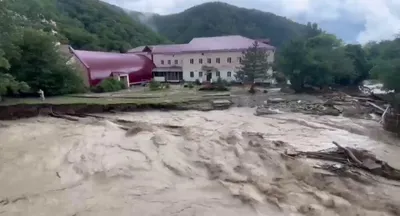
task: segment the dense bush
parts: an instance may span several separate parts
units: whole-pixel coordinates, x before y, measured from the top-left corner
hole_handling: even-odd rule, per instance
[[[93,92],[99,93],[108,92],[112,92],[119,91],[125,88],[125,84],[121,81],[119,81],[115,79],[110,77],[110,78],[105,79],[92,89]]]
[[[151,80],[149,84],[149,87],[151,91],[154,91],[162,89],[162,87],[161,83],[154,80]]]
[[[16,80],[15,79],[14,77],[9,74],[6,74],[0,73],[0,101],[2,101],[2,96],[7,94],[16,95],[20,94],[21,93],[25,93],[29,91],[30,89],[30,87],[24,82],[20,82]]]
[[[285,84],[287,83],[287,79],[285,75],[286,74],[284,74],[281,72],[274,72],[273,77],[278,84]]]
[[[219,78],[216,83],[208,83],[204,85],[200,88],[199,87],[199,91],[229,91],[229,88],[226,87],[226,81],[223,80]]]

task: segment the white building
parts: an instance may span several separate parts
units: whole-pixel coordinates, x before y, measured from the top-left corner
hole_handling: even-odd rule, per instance
[[[153,70],[154,80],[164,82],[178,82],[182,80],[189,81],[215,81],[220,77],[225,80],[230,81],[236,81],[235,74],[240,67],[240,63],[244,52],[253,45],[254,40],[241,36],[236,35],[234,36],[206,37],[200,38],[195,38],[187,44],[159,45],[143,46],[130,50],[131,53],[139,53],[144,54],[154,61],[156,68]],[[274,59],[275,48],[264,41],[258,39],[260,48],[268,50],[269,60],[272,63]],[[272,73],[271,68],[268,73]]]

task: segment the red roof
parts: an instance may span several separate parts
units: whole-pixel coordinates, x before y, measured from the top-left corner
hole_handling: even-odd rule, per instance
[[[207,37],[195,38],[187,44],[156,45],[147,46],[151,49],[153,54],[170,54],[181,53],[204,52],[217,52],[224,51],[222,52],[238,51],[242,51],[247,49],[252,46],[255,40],[238,35],[233,35],[229,36]],[[276,48],[266,43],[260,43],[258,47],[270,50],[274,50]],[[141,52],[146,48],[146,46],[142,46],[133,49],[128,52],[132,53]]]
[[[187,48],[187,44],[169,44],[167,45],[155,45],[143,46],[137,47],[128,51],[130,53],[141,53],[145,51],[146,47],[148,47],[152,52],[153,53],[179,53]]]
[[[236,51],[245,50],[252,46],[255,40],[238,35],[234,35],[230,36],[208,37],[194,38],[189,43],[189,51],[205,51],[203,52],[212,51]],[[258,47],[271,50],[276,49],[272,46],[267,44],[261,43]]]
[[[89,72],[89,76],[91,81],[90,85],[95,85],[103,79],[110,77],[114,73],[129,74],[130,81],[131,83],[138,82],[146,80],[150,80],[152,77],[152,69],[155,67],[153,63],[150,59],[143,55],[129,53],[127,54],[118,53],[102,52],[89,51],[81,50],[74,50],[71,48],[72,53],[79,59]]]

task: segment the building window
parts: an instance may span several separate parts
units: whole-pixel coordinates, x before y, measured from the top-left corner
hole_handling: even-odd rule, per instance
[[[229,72],[231,71],[227,72],[227,77],[231,77],[231,72]]]
[[[220,58],[216,58],[216,63],[220,63]]]
[[[199,72],[199,76],[200,78],[203,77],[203,72]]]
[[[228,63],[231,63],[232,61],[231,57],[228,57],[227,60]]]
[[[238,62],[241,63],[242,62],[242,58],[240,57],[238,57]]]
[[[161,64],[163,65],[164,64],[164,60],[161,60]]]
[[[178,60],[175,60],[175,65],[179,64],[178,63]]]
[[[171,65],[171,60],[168,60],[168,65]]]
[[[194,72],[192,72],[194,71],[190,72],[190,77],[193,78],[194,76]]]
[[[217,78],[218,77],[220,77],[220,72],[218,70],[216,73]]]
[[[199,64],[203,64],[203,59],[199,59]]]
[[[207,61],[207,63],[211,64],[211,58],[208,58]]]
[[[190,59],[190,64],[194,64],[194,59]]]

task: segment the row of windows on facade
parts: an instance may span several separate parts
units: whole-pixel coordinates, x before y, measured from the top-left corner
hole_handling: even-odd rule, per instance
[[[227,58],[227,63],[232,63],[232,58],[230,57]],[[211,58],[207,58],[207,63],[210,64],[212,63],[212,59]],[[220,58],[216,58],[216,63],[221,63],[221,59]],[[203,59],[198,59],[199,64],[203,64]],[[190,64],[194,64],[194,59],[190,59]],[[167,60],[168,65],[171,65],[172,60]],[[242,62],[242,58],[240,57],[238,57],[238,62]],[[179,61],[178,60],[174,60],[175,65],[177,65]],[[165,61],[163,60],[161,60],[161,64],[165,64]]]
[[[232,75],[232,74],[229,70],[227,73],[227,77],[231,77]],[[198,72],[198,77],[203,77],[203,72]],[[220,77],[221,73],[222,72],[217,71],[216,74],[217,77]],[[193,78],[194,76],[194,72],[190,72],[190,77]]]

